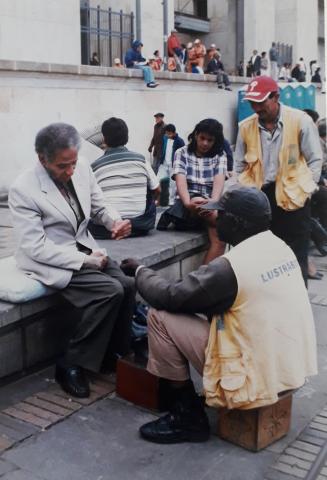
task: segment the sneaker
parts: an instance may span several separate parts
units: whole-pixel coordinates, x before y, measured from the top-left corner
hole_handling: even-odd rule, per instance
[[[155,88],[160,84],[155,82],[150,82],[149,84],[148,82],[146,86],[149,88]]]
[[[225,87],[225,90],[230,91],[232,91],[232,88],[228,87]]]

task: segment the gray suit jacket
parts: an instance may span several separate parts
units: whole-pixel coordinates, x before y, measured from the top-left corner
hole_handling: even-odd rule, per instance
[[[104,224],[108,229],[112,226],[113,221],[121,218],[115,210],[108,212],[104,205],[102,192],[97,183],[90,166],[79,158],[72,180],[78,198],[85,217],[78,228],[75,214],[43,166],[38,162],[34,169],[25,172],[19,176],[12,186],[9,193],[9,206],[11,211],[17,244],[17,248],[15,256],[18,267],[26,274],[48,286],[61,289],[67,286],[71,279],[73,272],[79,270],[82,266],[86,255],[77,249],[77,242],[91,250],[99,248],[87,228],[88,223],[91,217],[96,223]]]

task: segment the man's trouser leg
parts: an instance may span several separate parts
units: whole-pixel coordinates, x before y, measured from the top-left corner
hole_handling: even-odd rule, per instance
[[[148,371],[156,376],[175,381],[183,381],[189,379],[189,361],[201,376],[202,376],[205,359],[205,350],[208,341],[210,325],[208,321],[196,315],[176,314],[150,309],[148,316],[149,359],[147,367]]]
[[[286,244],[290,246],[296,256],[302,271],[302,275],[307,286],[308,272],[308,254],[311,228],[310,223],[311,215],[310,202],[308,199],[303,208],[292,211],[286,211],[277,206],[275,194],[275,184],[273,183],[263,188],[264,193],[268,196],[270,202],[272,213],[272,218],[271,229],[274,234],[286,242]]]
[[[90,269],[83,269],[74,273],[68,286],[60,292],[63,297],[73,305],[81,310],[81,318],[77,325],[73,337],[69,340],[69,345],[64,356],[60,362],[63,366],[77,365],[95,371],[99,371],[105,354],[107,350],[109,342],[115,352],[123,354],[127,353],[129,347],[132,316],[134,305],[134,285],[123,286],[121,279],[114,275],[110,276],[106,273]],[[126,277],[128,282],[132,279]]]
[[[108,268],[106,268],[105,273],[114,279],[119,281],[119,282],[123,288],[124,297],[119,309],[117,321],[115,323],[108,349],[109,353],[116,353],[123,356],[129,353],[131,341],[132,327],[132,319],[135,307],[135,295],[136,291],[134,278],[129,277],[124,274],[117,263],[109,258]]]

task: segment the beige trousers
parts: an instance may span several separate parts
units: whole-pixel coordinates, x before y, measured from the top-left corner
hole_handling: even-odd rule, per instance
[[[197,315],[181,314],[174,314],[164,311],[160,311],[150,308],[148,316],[149,361],[148,361],[147,370],[156,376],[176,381],[183,381],[190,378],[189,364],[190,362],[202,377],[205,358],[205,350],[208,341],[210,325],[206,318],[201,317]]]

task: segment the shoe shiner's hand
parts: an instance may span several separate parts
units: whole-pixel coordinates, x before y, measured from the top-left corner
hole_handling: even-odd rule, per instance
[[[125,275],[133,277],[135,276],[136,270],[140,265],[138,261],[136,259],[130,258],[129,258],[122,260],[122,261],[120,265],[121,270],[125,273]]]
[[[115,221],[113,226],[111,230],[112,238],[116,240],[119,240],[128,237],[131,233],[131,221],[129,220],[118,220],[116,221]]]

